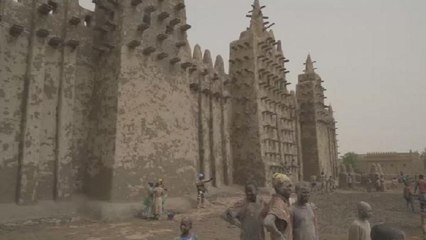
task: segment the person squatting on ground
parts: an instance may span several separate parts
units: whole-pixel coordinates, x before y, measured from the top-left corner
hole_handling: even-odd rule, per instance
[[[405,181],[407,182],[404,182],[405,188],[404,186],[403,192],[403,196],[406,202],[406,205],[409,210],[410,208],[413,213],[414,211],[414,193],[410,182],[409,181]]]
[[[241,240],[265,240],[265,234],[263,226],[263,220],[265,213],[265,209],[266,205],[262,198],[258,195],[258,191],[257,187],[253,184],[248,184],[245,186],[245,190],[246,198],[238,202],[232,207],[225,211],[224,218],[226,221],[232,224],[241,228],[241,232],[240,237]]]
[[[198,177],[198,180],[196,184],[197,192],[197,201],[198,203],[197,208],[204,208],[205,198],[205,193],[207,192],[207,188],[205,184],[212,181],[214,179],[212,178],[208,179],[210,180],[205,180],[205,178],[204,174],[200,173]]]
[[[180,223],[180,227],[181,235],[178,237],[174,239],[176,240],[198,240],[198,238],[192,231],[192,220],[188,217],[183,217]]]
[[[370,205],[366,202],[361,201],[357,205],[357,213],[358,217],[354,220],[349,229],[349,240],[371,240],[370,233],[371,233],[371,229],[370,224],[368,220],[371,217],[372,213],[372,209]]]
[[[297,202],[291,207],[291,211],[293,220],[293,240],[319,240],[319,234],[317,220],[315,213],[315,205],[309,202],[310,196],[310,189],[309,184],[305,182],[302,182],[296,185]]]
[[[374,226],[371,230],[371,240],[405,240],[405,233],[402,231],[398,229],[385,224],[379,224]]]
[[[276,194],[273,195],[268,205],[267,214],[266,218],[264,220],[264,225],[269,232],[271,236],[271,240],[293,240],[292,232],[293,232],[290,206],[289,205],[289,198],[292,192],[292,182],[288,176],[284,174],[278,173],[274,173],[272,180],[272,184],[275,190]]]
[[[417,193],[418,191],[420,206],[421,212],[425,212],[426,202],[426,182],[423,175],[419,175],[419,179],[416,184],[415,191],[413,192]]]

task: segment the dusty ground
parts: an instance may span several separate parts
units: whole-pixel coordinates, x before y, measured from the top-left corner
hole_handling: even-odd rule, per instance
[[[30,226],[0,226],[0,240],[7,240],[11,239],[28,240],[127,240],[163,240],[172,239],[178,235],[178,220],[183,216],[178,214],[175,221],[147,221],[136,219],[124,222],[110,223],[96,222],[82,219],[75,222],[66,222],[59,220],[54,220]],[[374,216],[371,220],[372,225],[381,222],[386,222],[402,228],[408,235],[410,240],[421,239],[420,216],[407,211],[399,193],[370,193],[339,192],[334,194],[314,195],[311,199],[318,207],[321,236],[321,240],[340,240],[347,239],[346,232],[354,216],[354,207],[357,202],[363,200],[371,203],[374,209]],[[211,199],[212,205],[209,209],[195,210],[185,214],[194,218],[194,230],[202,240],[228,240],[239,239],[239,230],[226,224],[219,216],[229,204],[243,196],[228,197],[224,196]]]

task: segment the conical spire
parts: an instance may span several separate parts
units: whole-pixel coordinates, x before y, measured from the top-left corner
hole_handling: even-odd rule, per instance
[[[252,6],[253,8],[251,12],[251,17],[250,28],[255,29],[258,31],[263,31],[264,29],[264,23],[263,19],[264,19],[262,11],[262,7],[263,8],[260,4],[259,0],[255,0]]]
[[[211,69],[213,69],[213,63],[211,55],[211,53],[208,49],[206,50],[205,50],[203,58],[203,63],[209,67]]]
[[[316,72],[314,71],[313,60],[312,62],[311,57],[309,53],[305,64],[305,73],[312,73]]]
[[[198,61],[202,61],[202,52],[201,48],[197,43],[194,48],[193,54],[193,58]]]
[[[224,67],[224,63],[223,59],[221,55],[218,55],[216,58],[214,68],[215,66],[215,68],[219,73],[223,73],[225,72]]]
[[[252,6],[253,6],[253,9],[257,9],[260,10],[260,4],[259,0],[254,0],[254,2]]]

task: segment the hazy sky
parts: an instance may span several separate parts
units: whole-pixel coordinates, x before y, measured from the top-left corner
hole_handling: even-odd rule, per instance
[[[292,90],[297,82],[297,75],[302,72],[306,55],[310,52],[313,59],[317,61],[317,71],[323,79],[328,102],[332,104],[338,124],[339,151],[343,154],[349,150],[361,153],[376,151],[396,151],[421,150],[426,147],[426,0],[281,0],[261,0],[267,7],[262,12],[277,24],[273,27],[276,38],[282,41],[285,55],[291,60],[287,67],[291,72],[288,76]],[[239,33],[247,27],[250,20],[244,17],[251,8],[252,0],[186,0],[188,21],[193,26],[189,33],[189,41],[193,47],[198,42],[203,49],[209,48],[213,54],[220,54],[227,60],[229,53],[229,43],[239,37]],[[92,0],[80,0],[88,3]]]

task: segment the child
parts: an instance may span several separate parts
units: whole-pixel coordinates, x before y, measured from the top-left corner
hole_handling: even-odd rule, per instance
[[[306,182],[302,182],[296,185],[297,202],[292,206],[293,236],[293,240],[319,240],[319,234],[317,222],[317,217],[315,213],[315,206],[309,202],[310,196],[310,191],[309,186]]]
[[[265,234],[263,224],[263,220],[264,210],[266,205],[263,200],[259,194],[257,187],[253,184],[246,184],[245,190],[246,198],[238,202],[232,207],[227,210],[224,215],[225,220],[234,225],[241,228],[241,232],[240,237],[241,240],[265,240]]]
[[[181,221],[180,225],[181,235],[178,237],[174,239],[177,240],[198,240],[198,237],[194,234],[193,234],[191,230],[192,228],[192,220],[188,217],[184,217]]]
[[[348,240],[371,240],[370,236],[371,230],[369,219],[372,215],[372,209],[370,205],[368,203],[364,202],[360,202],[357,206],[357,210],[358,216],[351,225],[349,229],[349,236]]]

